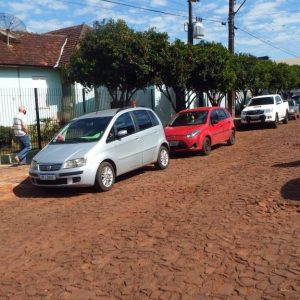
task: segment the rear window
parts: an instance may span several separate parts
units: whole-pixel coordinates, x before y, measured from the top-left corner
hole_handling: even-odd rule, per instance
[[[149,115],[153,124],[153,126],[155,126],[159,125],[159,122],[157,118],[152,111],[147,111],[147,112]]]
[[[224,110],[220,109],[218,109],[217,112],[219,120],[222,120],[227,119],[227,115]]]
[[[137,111],[133,111],[134,116],[135,116],[140,130],[144,130],[152,127],[152,121],[150,117],[150,116],[146,110],[135,110]]]

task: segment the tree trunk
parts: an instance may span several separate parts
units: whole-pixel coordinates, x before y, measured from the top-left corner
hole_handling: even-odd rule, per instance
[[[185,101],[185,90],[181,88],[174,88],[174,91],[176,99],[176,112],[178,112],[186,108]]]

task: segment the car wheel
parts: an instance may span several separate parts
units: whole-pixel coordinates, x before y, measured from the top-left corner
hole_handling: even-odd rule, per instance
[[[104,191],[109,191],[112,187],[115,181],[115,171],[112,165],[108,162],[105,162],[101,163],[97,171],[95,183],[96,190],[99,191],[106,192]]]
[[[277,128],[278,126],[279,120],[278,115],[276,112],[275,121],[273,123],[273,128]]]
[[[235,144],[235,132],[233,129],[232,131],[228,140],[227,139],[227,144],[230,145],[230,146]]]
[[[288,112],[286,112],[286,115],[283,121],[284,124],[288,124],[289,119],[288,114]]]
[[[202,151],[203,155],[209,155],[209,154],[211,151],[211,142],[209,138],[207,137],[205,137],[205,138],[202,145]]]
[[[169,155],[169,151],[165,146],[161,146],[158,154],[158,158],[155,164],[156,169],[161,170],[166,169],[168,167],[170,158]]]

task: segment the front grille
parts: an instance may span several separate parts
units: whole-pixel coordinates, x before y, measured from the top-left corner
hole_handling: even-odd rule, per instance
[[[253,111],[249,111],[248,110],[247,115],[260,115],[264,113],[264,110],[254,110]]]
[[[174,145],[170,145],[170,148],[175,150],[176,149],[187,149],[187,145],[183,142],[181,141],[180,140],[178,144],[173,146]]]
[[[49,180],[45,180],[35,179],[35,182],[40,185],[60,185],[67,184],[67,179],[65,178],[61,178],[63,179]]]
[[[56,171],[60,169],[62,164],[40,164],[39,166],[39,170],[42,171]]]

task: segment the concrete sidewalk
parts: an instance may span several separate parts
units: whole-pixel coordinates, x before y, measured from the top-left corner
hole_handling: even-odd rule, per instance
[[[0,201],[5,199],[9,199],[11,194],[12,194],[15,187],[24,184],[28,184],[28,175],[29,165],[18,166],[8,165],[0,165]]]

